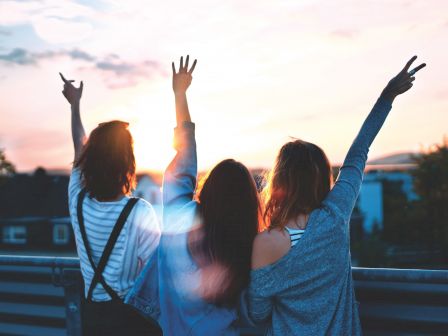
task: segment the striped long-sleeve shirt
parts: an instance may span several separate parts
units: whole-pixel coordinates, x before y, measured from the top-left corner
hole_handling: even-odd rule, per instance
[[[134,284],[136,278],[157,247],[160,239],[160,229],[157,217],[151,205],[141,198],[131,212],[119,236],[103,274],[106,282],[120,297],[124,297]],[[101,202],[86,195],[83,205],[83,215],[88,239],[94,261],[97,265],[119,215],[128,201],[128,197],[124,197],[120,200],[109,202]],[[77,212],[77,203],[78,195],[82,188],[81,175],[79,169],[74,168],[71,174],[69,186],[69,208],[82,274],[84,279],[86,296],[94,274],[86,253],[78,223]],[[109,301],[110,297],[99,283],[93,292],[93,301]]]

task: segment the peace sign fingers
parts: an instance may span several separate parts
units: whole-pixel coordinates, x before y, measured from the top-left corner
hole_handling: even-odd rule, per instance
[[[409,70],[409,75],[412,76],[417,72],[426,66],[426,63],[423,63],[421,64],[410,71]]]
[[[406,64],[402,70],[403,73],[408,72],[409,69],[412,64],[417,58],[417,56],[413,56]]]

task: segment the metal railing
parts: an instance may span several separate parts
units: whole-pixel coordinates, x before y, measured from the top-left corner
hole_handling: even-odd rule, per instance
[[[79,268],[79,258],[55,257],[36,257],[0,255],[0,335],[43,335],[47,336],[60,335],[81,335],[81,312],[83,283]],[[360,302],[360,312],[364,335],[448,335],[448,270],[414,270],[353,268],[353,273],[357,300]],[[260,330],[242,329],[241,335],[260,335]]]

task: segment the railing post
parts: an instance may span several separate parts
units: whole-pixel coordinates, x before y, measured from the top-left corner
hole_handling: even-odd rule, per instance
[[[82,336],[81,306],[81,298],[83,287],[81,275],[79,270],[70,269],[66,269],[62,271],[62,285],[64,288],[65,296],[66,318],[66,328],[68,336]]]

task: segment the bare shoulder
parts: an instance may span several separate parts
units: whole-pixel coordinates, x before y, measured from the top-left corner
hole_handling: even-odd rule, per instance
[[[287,254],[291,247],[290,239],[288,234],[283,230],[273,229],[264,231],[258,234],[254,240],[252,256],[252,269],[257,269],[266,266],[275,262]]]

